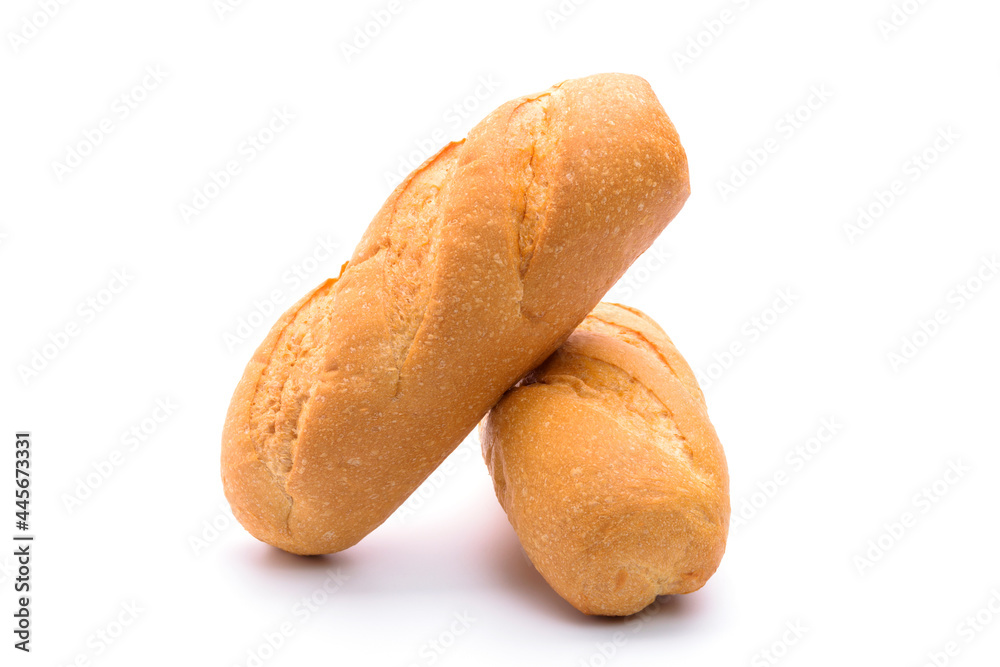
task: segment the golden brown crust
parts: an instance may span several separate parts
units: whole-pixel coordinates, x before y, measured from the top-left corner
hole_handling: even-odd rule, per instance
[[[282,318],[249,365],[233,399],[223,439],[223,474],[227,495],[239,520],[258,538],[296,553],[328,553],[349,547],[386,519],[457,445],[507,389],[554,350],[679,210],[689,193],[686,160],[674,129],[646,82],[635,76],[608,74],[567,82],[541,94],[508,102],[487,117],[463,142],[449,145],[398,186],[369,227],[339,280],[321,289]]]
[[[587,614],[626,615],[640,611],[658,595],[691,592],[700,588],[715,571],[724,552],[730,512],[726,461],[691,369],[655,322],[634,309],[602,303],[586,318],[564,345],[495,406],[482,425],[483,450],[499,499],[533,564],[561,596]]]

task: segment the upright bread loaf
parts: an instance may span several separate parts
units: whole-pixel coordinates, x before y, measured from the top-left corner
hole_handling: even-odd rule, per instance
[[[674,128],[648,84],[637,76],[606,74],[566,82],[547,91],[506,103],[475,127],[465,141],[449,145],[410,175],[392,194],[373,221],[338,279],[326,281],[284,314],[255,353],[232,399],[223,434],[222,473],[225,492],[237,519],[257,538],[300,555],[330,553],[350,547],[384,521],[462,440],[508,388],[553,352],[680,209],[689,194],[686,158]]]
[[[664,332],[644,314],[620,305],[601,303],[558,350],[494,406],[481,428],[484,455],[494,481],[496,494],[532,563],[562,597],[586,614],[627,615],[640,611],[658,595],[686,593],[699,589],[716,570],[724,552],[730,516],[727,464],[693,373]]]

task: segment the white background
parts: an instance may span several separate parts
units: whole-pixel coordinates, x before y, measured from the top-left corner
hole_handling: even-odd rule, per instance
[[[595,0],[577,5],[541,2],[409,1],[349,62],[342,45],[389,3],[247,2],[221,15],[211,0],[162,3],[99,0],[66,3],[48,20],[32,0],[7,0],[0,16],[0,310],[2,318],[3,539],[13,534],[12,461],[15,428],[33,432],[33,653],[12,649],[12,548],[2,547],[3,664],[199,665],[298,664],[459,665],[529,663],[559,665],[765,665],[767,649],[786,665],[923,664],[955,642],[937,664],[994,665],[1000,650],[1000,589],[998,385],[1000,281],[983,264],[1000,251],[996,209],[1000,6],[987,1],[904,3],[913,14],[888,33],[891,0],[658,2]],[[471,437],[412,503],[357,546],[339,555],[303,560],[256,542],[226,514],[219,476],[219,435],[230,395],[251,353],[277,315],[313,285],[336,273],[390,189],[385,173],[457,136],[504,100],[602,70],[636,73],[648,78],[677,127],[688,153],[694,195],[657,244],[610,297],[642,308],[661,323],[701,376],[731,470],[735,526],[717,575],[697,594],[666,600],[639,620],[588,619],[554,594],[523,557]],[[181,213],[231,159],[242,169],[196,216]],[[252,160],[243,142],[266,127],[277,108],[295,116]],[[178,406],[161,424],[150,420],[159,399]],[[141,609],[120,635],[115,620],[133,603]],[[103,121],[111,130],[92,151],[85,143]],[[58,167],[74,149],[89,154],[67,172]],[[265,643],[286,624],[291,633],[274,652]],[[123,269],[128,283],[119,293],[102,292]],[[879,215],[852,233],[861,206]],[[122,438],[132,428],[147,429],[141,442]],[[306,614],[300,600],[314,595],[321,602]],[[982,610],[980,631],[964,620]],[[794,450],[812,444],[807,463]],[[912,161],[928,150],[926,170]],[[109,646],[97,632],[118,634]]]

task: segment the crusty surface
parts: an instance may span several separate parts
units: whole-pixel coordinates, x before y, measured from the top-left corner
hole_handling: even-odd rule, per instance
[[[640,311],[602,302],[551,357],[502,398],[482,424],[483,449],[498,497],[533,564],[558,593],[585,614],[628,615],[645,608],[657,595],[688,593],[699,589],[717,569],[725,548],[730,513],[728,473],[724,453],[708,417],[704,399],[691,370],[662,329]]]
[[[686,157],[673,127],[648,84],[637,76],[606,74],[570,81],[542,93],[511,101],[490,114],[463,142],[451,144],[415,171],[392,194],[369,227],[338,280],[326,282],[282,317],[250,362],[231,403],[223,436],[222,482],[237,519],[256,537],[289,551],[306,554],[329,553],[349,547],[385,520],[460,442],[507,389],[554,351],[681,208],[689,193]]]

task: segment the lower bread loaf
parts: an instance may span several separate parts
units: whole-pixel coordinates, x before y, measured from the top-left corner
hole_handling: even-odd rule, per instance
[[[705,401],[691,370],[662,329],[642,312],[619,305],[600,303],[559,350],[501,399],[481,425],[483,450],[498,497],[532,563],[558,593],[583,613],[622,616],[640,611],[658,595],[688,593],[701,588],[718,567],[725,548],[730,512],[727,468],[723,450],[707,415]]]
[[[236,518],[257,538],[300,555],[330,553],[350,547],[390,516],[476,425],[505,391],[555,350],[681,208],[689,193],[686,157],[673,126],[646,80],[631,75],[605,74],[569,81],[546,91],[507,102],[475,127],[465,141],[451,144],[415,171],[395,190],[369,226],[339,278],[322,284],[283,315],[251,359],[231,401],[222,439],[222,475],[225,492]]]

